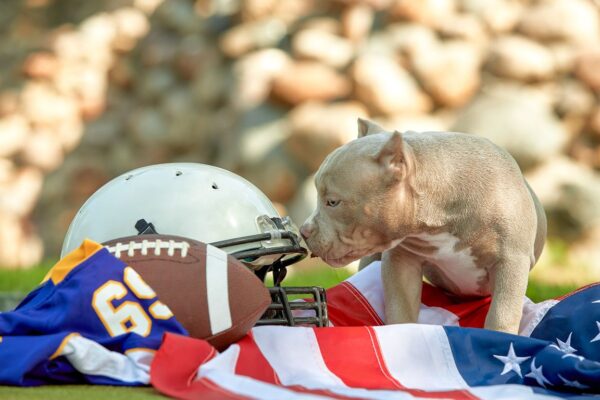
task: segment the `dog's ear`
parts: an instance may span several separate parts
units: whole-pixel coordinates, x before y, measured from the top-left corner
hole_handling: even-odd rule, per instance
[[[383,128],[371,121],[362,118],[358,118],[358,138],[373,134],[385,132]]]
[[[404,161],[403,144],[402,134],[395,130],[388,141],[383,146],[376,157],[377,161],[384,167],[392,172],[401,172]]]

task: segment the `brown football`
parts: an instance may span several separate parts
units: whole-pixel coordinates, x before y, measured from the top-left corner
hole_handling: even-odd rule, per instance
[[[160,300],[170,308],[176,318],[188,331],[190,336],[207,340],[218,350],[222,350],[243,337],[263,314],[271,301],[269,291],[253,272],[236,259],[218,248],[187,238],[175,236],[153,234],[125,237],[109,241],[103,244],[112,254],[136,270],[157,294]]]

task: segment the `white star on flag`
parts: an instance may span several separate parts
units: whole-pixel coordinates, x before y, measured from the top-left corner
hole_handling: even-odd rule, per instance
[[[556,337],[557,344],[553,344],[549,346],[555,348],[558,350],[564,353],[566,353],[561,357],[563,358],[570,357],[574,357],[579,359],[583,359],[583,357],[576,355],[572,354],[574,353],[578,351],[578,350],[572,347],[571,344],[572,333],[571,331],[568,337],[565,342],[557,338]]]
[[[596,321],[597,327],[599,331],[599,333],[589,342],[594,342],[600,340],[600,322]]]
[[[535,379],[539,385],[545,388],[547,384],[551,384],[551,382],[547,380],[542,371],[543,366],[536,367],[535,364],[535,358],[534,358],[531,363],[531,372],[526,375],[525,376],[525,377],[529,377]]]
[[[497,359],[504,363],[504,368],[501,374],[501,376],[511,371],[516,372],[522,379],[520,364],[526,360],[530,358],[530,356],[523,357],[519,357],[515,354],[514,350],[513,343],[511,342],[507,356],[492,355]]]
[[[559,374],[558,375],[558,376],[563,382],[565,386],[573,387],[579,389],[585,389],[589,388],[589,386],[579,383],[577,380],[571,381],[568,380],[563,377]]]

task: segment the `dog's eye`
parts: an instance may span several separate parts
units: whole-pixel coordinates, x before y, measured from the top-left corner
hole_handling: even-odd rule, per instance
[[[326,203],[327,206],[330,207],[335,207],[340,204],[340,200],[327,200]]]

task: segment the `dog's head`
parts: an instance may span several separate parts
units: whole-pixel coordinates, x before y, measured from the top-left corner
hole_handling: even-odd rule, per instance
[[[359,138],[333,151],[322,163],[315,177],[315,183],[318,193],[317,208],[301,227],[301,232],[311,251],[332,266],[342,266],[365,256],[386,250],[394,246],[396,227],[407,219],[413,208],[410,199],[410,164],[407,159],[407,150],[401,134],[396,131],[391,133],[369,121],[358,119]]]

